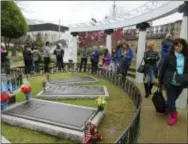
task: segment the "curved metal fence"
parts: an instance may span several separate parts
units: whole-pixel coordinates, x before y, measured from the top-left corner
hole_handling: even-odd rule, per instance
[[[109,81],[115,85],[119,87],[124,90],[133,101],[135,105],[136,109],[136,112],[133,117],[131,121],[127,127],[126,127],[122,133],[116,140],[114,143],[121,144],[125,143],[129,144],[133,144],[137,143],[138,134],[139,134],[140,125],[140,121],[141,105],[142,99],[141,94],[139,90],[135,85],[133,82],[128,79],[124,80],[123,82],[122,77],[122,76],[117,74],[110,71],[106,71],[101,68],[100,67],[95,75],[96,76]],[[24,67],[15,67],[17,68],[10,69],[8,75],[9,75],[15,80],[20,82],[17,84],[21,85],[20,81],[21,82],[23,81]],[[65,68],[64,71],[67,72],[77,72],[80,65],[79,63],[75,64],[74,63],[70,64],[71,63],[65,63],[64,68]],[[50,73],[57,73],[59,72],[55,69],[54,65],[51,65],[50,70],[51,68]],[[43,73],[33,73],[28,76],[36,76],[43,75]],[[90,73],[91,71],[91,66],[89,63],[87,66],[87,73]],[[43,71],[43,69],[41,66],[41,71]]]

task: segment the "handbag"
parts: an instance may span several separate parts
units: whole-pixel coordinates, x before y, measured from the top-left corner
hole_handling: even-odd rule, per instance
[[[188,87],[188,74],[178,74],[177,68],[176,70],[176,74],[175,78],[176,82],[182,84],[183,87]]]
[[[166,111],[166,102],[163,96],[162,92],[162,88],[159,86],[157,90],[153,95],[152,100],[154,107],[155,105],[156,112],[163,113]]]
[[[144,73],[144,65],[142,63],[144,59],[145,58],[143,58],[138,69],[137,68],[137,72],[142,73]]]

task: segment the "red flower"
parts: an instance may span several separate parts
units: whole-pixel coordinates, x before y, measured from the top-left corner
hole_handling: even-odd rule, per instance
[[[23,86],[25,87],[21,87],[21,91],[25,94],[31,92],[32,89],[31,86]]]
[[[9,99],[9,95],[6,93],[1,93],[1,102],[3,102]]]

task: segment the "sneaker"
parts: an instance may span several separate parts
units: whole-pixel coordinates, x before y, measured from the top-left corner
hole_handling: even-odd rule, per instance
[[[170,113],[170,116],[168,120],[168,124],[171,126],[175,125],[177,121],[177,117],[178,113],[176,112],[172,112],[174,113]]]

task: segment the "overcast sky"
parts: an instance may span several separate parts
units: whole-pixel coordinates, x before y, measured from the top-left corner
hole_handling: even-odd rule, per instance
[[[90,22],[91,18],[95,18],[97,20],[102,20],[107,15],[109,15],[111,9],[113,4],[113,1],[26,1],[22,2],[18,2],[18,3],[24,10],[22,11],[25,17],[31,19],[43,20],[44,21],[58,24],[60,19],[62,25],[66,25],[85,22]],[[124,7],[124,11],[129,11],[138,7],[146,3],[146,1],[116,1],[117,7]],[[177,13],[172,15],[165,18],[154,21],[153,25],[158,25],[167,23],[182,19],[182,14]]]

